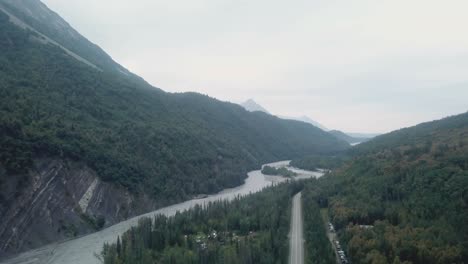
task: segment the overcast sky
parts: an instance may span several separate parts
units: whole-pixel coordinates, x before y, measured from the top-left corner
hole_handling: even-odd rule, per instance
[[[352,132],[385,132],[450,115],[468,111],[468,1],[464,0],[293,0],[289,1],[261,0],[85,0],[76,1],[43,0],[52,9],[57,12],[86,37],[100,46],[118,62],[156,86],[170,92],[195,91],[227,101],[240,102],[252,98],[274,114],[293,116],[306,115],[327,127]]]

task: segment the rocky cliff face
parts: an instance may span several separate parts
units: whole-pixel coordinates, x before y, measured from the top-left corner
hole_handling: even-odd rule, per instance
[[[133,195],[120,187],[100,181],[94,171],[82,163],[59,159],[36,159],[33,167],[27,175],[8,175],[7,180],[0,185],[0,233],[0,255],[6,255],[41,246],[46,243],[83,235],[113,224],[132,216],[144,213],[156,208],[158,204],[146,197]],[[6,173],[4,170],[0,169],[0,173]]]

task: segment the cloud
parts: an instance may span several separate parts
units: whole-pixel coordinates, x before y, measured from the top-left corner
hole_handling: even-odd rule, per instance
[[[383,132],[468,110],[468,86],[468,35],[465,28],[468,23],[468,2],[460,0],[443,1],[435,0],[384,0],[380,1],[362,0],[348,1],[326,0],[269,1],[265,0],[202,0],[198,1],[178,0],[170,1],[138,0],[134,1],[86,0],[78,1],[44,0],[46,4],[59,13],[82,33],[110,53],[115,59],[153,84],[168,91],[196,91],[222,99],[237,102],[253,97],[273,113],[283,115],[308,115],[329,127],[350,131]]]

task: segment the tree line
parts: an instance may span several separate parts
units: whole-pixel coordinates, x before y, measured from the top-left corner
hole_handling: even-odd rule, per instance
[[[335,168],[332,173],[319,179],[314,187],[309,189],[314,201],[321,207],[329,209],[330,218],[337,229],[339,237],[352,263],[466,263],[468,259],[468,227],[465,222],[468,217],[468,113],[398,131],[377,138],[350,150],[343,165]]]
[[[301,183],[290,183],[267,188],[258,193],[244,197],[238,197],[231,201],[219,201],[196,207],[184,212],[178,212],[175,216],[169,217],[160,214],[153,219],[148,218],[142,219],[138,225],[125,233],[114,244],[106,244],[103,249],[102,258],[105,264],[128,263],[136,264],[157,263],[281,263],[288,263],[289,241],[290,215],[292,196],[303,188]]]
[[[116,70],[119,66],[113,65],[91,46],[81,47],[79,41],[56,38],[65,46],[74,45],[71,49],[93,62],[106,61],[101,66],[104,71],[99,71],[72,58],[56,45],[42,43],[36,33],[22,29],[10,23],[7,15],[0,11],[0,153],[0,190],[9,177],[21,178],[14,187],[19,195],[29,179],[28,172],[33,166],[35,160],[43,157],[80,161],[91,167],[102,180],[120,185],[137,194],[144,193],[164,205],[190,198],[201,193],[212,193],[242,184],[248,171],[257,168],[263,163],[304,155],[309,152],[324,152],[341,150],[348,147],[317,128],[300,122],[282,120],[271,115],[247,112],[238,105],[222,102],[204,95],[193,93],[172,94],[153,87],[133,76],[128,76]],[[25,16],[17,15],[40,28],[40,32],[49,33],[53,26],[42,23],[34,23]],[[8,200],[15,197],[0,197],[0,205],[8,206]],[[11,7],[13,13],[20,12]]]
[[[269,166],[263,166],[261,172],[263,173],[261,174],[268,175],[279,176],[290,177],[297,176],[297,173],[294,172],[284,167],[278,168],[273,167]]]

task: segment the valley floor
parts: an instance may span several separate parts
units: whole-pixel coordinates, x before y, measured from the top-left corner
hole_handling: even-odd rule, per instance
[[[183,211],[190,208],[207,203],[224,199],[230,200],[240,196],[246,195],[260,191],[264,188],[273,184],[286,180],[280,177],[271,177],[263,175],[260,170],[249,172],[248,177],[243,185],[235,188],[225,190],[215,195],[212,195],[202,199],[195,199],[160,209],[156,211],[133,218],[97,232],[80,238],[49,245],[39,249],[29,251],[12,258],[0,262],[2,264],[61,264],[65,263],[70,264],[99,264],[100,260],[96,256],[100,254],[104,243],[112,243],[116,241],[118,236],[122,234],[132,226],[136,226],[141,218],[148,217],[152,217],[156,214],[163,214],[167,216],[172,216],[178,211]],[[320,177],[324,173],[316,172],[308,172],[308,177]]]

